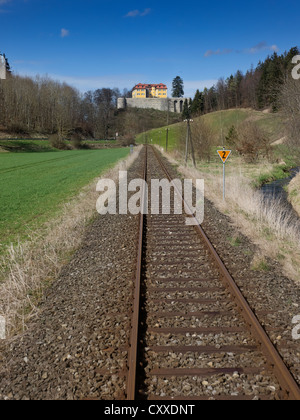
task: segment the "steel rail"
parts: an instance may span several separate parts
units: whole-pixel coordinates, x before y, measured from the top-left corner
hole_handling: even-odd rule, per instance
[[[137,264],[135,277],[133,309],[131,331],[130,341],[129,345],[127,382],[126,395],[126,399],[129,401],[134,401],[136,394],[136,380],[137,370],[138,348],[139,325],[140,313],[141,278],[142,266],[143,241],[144,227],[144,209],[147,204],[145,198],[146,193],[145,188],[142,188],[141,195],[141,210],[139,218],[139,228],[137,250]],[[146,181],[147,167],[147,146],[146,148],[143,175],[143,180]]]
[[[256,316],[249,305],[239,288],[222,261],[197,219],[193,214],[193,212],[189,207],[175,183],[172,182],[172,178],[160,157],[156,149],[152,146],[152,149],[162,169],[178,194],[182,197],[182,201],[186,209],[188,209],[191,216],[196,222],[195,228],[203,240],[217,265],[224,283],[231,293],[246,323],[252,334],[261,347],[261,350],[265,356],[278,380],[282,390],[283,398],[291,400],[300,400],[300,389],[292,374],[288,369],[280,355]]]

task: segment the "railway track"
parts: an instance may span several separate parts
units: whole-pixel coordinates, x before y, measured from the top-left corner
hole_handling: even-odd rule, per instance
[[[169,214],[140,216],[139,226],[137,262],[133,310],[126,376],[126,400],[147,400],[263,399],[300,399],[299,387],[253,312],[246,301],[209,240],[200,226],[190,227],[185,224],[186,215]],[[167,168],[155,149],[145,146],[143,178],[150,184],[151,179],[172,179]],[[151,196],[152,201],[159,198]]]

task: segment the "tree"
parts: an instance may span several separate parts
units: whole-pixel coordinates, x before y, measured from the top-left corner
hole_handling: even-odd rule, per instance
[[[285,52],[283,56],[283,63],[286,75],[290,75],[294,65],[292,62],[293,57],[299,55],[300,55],[300,51],[298,47],[292,47],[289,52]]]
[[[98,118],[99,122],[102,122],[102,137],[107,138],[109,137],[109,133],[110,123],[112,111],[114,107],[114,103],[116,102],[116,94],[112,89],[108,88],[103,88],[101,89],[97,89],[94,93],[94,101],[97,106],[97,110]]]
[[[232,125],[229,130],[228,134],[225,138],[226,140],[226,145],[232,147],[237,145],[239,141],[238,133],[236,127],[233,125]]]
[[[290,75],[282,86],[281,95],[281,105],[284,115],[286,118],[287,124],[288,144],[297,150],[297,154],[299,155],[300,145],[300,135],[299,137],[300,129],[300,80],[294,80]]]
[[[270,160],[271,156],[272,148],[266,134],[255,122],[251,121],[245,121],[241,123],[238,129],[236,142],[236,151],[242,156],[245,161],[249,163],[253,163],[258,160],[260,156],[261,156]]]
[[[197,159],[204,161],[210,161],[212,153],[213,147],[212,147],[215,143],[216,139],[215,138],[214,133],[210,125],[205,121],[203,117],[194,120],[191,129],[192,133],[195,152]]]
[[[182,78],[179,76],[178,76],[173,80],[172,85],[172,97],[183,97],[184,95],[184,86]]]
[[[132,95],[131,91],[126,88],[124,88],[122,93],[122,97],[125,98],[131,98],[132,96]]]
[[[190,117],[190,107],[187,99],[186,98],[184,102],[182,116],[183,120],[189,119]]]
[[[191,114],[194,115],[198,115],[203,113],[204,111],[204,102],[203,93],[198,90],[197,90],[194,98],[191,105]]]

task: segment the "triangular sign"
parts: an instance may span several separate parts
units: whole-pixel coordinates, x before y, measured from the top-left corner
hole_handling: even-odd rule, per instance
[[[230,155],[232,151],[230,150],[218,150],[217,153],[218,153],[220,157],[224,164],[226,162]]]

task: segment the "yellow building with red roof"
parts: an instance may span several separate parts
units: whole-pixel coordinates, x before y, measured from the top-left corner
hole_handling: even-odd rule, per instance
[[[166,85],[162,83],[158,84],[147,84],[139,83],[133,88],[132,93],[132,98],[138,98],[142,99],[149,98],[167,98],[167,87]]]

